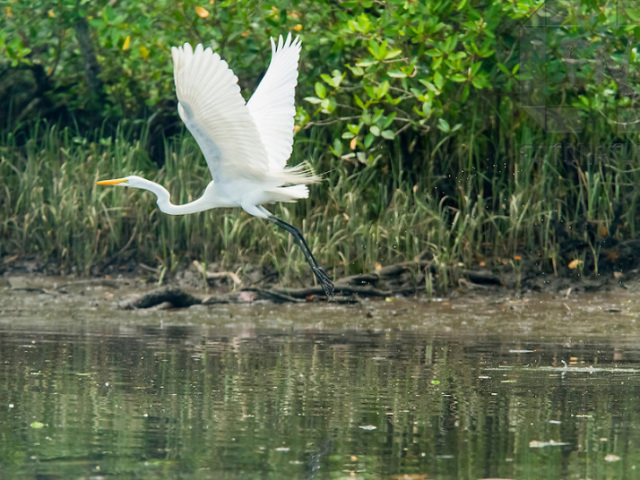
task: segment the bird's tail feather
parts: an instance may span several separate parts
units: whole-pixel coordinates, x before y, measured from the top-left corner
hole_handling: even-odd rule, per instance
[[[309,194],[308,187],[303,184],[295,185],[277,188],[276,191],[270,192],[274,194],[278,197],[274,201],[285,202],[294,202],[299,199],[303,198],[307,198]]]
[[[292,167],[286,167],[283,171],[278,174],[279,179],[281,179],[283,184],[300,184],[306,185],[319,182],[323,179],[321,177],[313,173],[311,169],[305,164],[300,164]],[[298,197],[301,198],[306,198],[306,194],[305,197]]]

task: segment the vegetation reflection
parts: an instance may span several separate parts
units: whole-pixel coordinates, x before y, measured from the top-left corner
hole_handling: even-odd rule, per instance
[[[65,477],[91,474],[134,475],[138,478],[312,478],[405,478],[476,478],[480,476],[509,478],[620,477],[635,466],[640,412],[637,405],[639,351],[601,343],[569,348],[560,343],[549,343],[534,351],[521,343],[495,337],[459,339],[401,333],[351,333],[344,335],[309,331],[295,335],[264,331],[225,336],[205,327],[137,328],[121,331],[86,332],[82,335],[5,333],[0,338],[4,361],[1,365],[0,464],[4,471],[24,479],[45,475]],[[626,368],[612,368],[615,356],[627,362]]]

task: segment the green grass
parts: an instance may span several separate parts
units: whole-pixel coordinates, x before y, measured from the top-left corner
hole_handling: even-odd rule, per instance
[[[541,144],[543,139],[530,128],[504,134],[490,139],[486,130],[471,130],[452,138],[426,137],[427,147],[439,145],[438,150],[416,150],[409,162],[398,161],[401,155],[398,141],[392,142],[371,166],[334,157],[325,146],[333,132],[321,129],[297,134],[293,163],[308,161],[318,173],[324,173],[325,182],[312,186],[310,198],[297,203],[271,206],[273,212],[301,228],[319,262],[337,278],[423,255],[432,260],[438,274],[433,280],[435,288],[448,286],[457,267],[513,265],[515,257],[535,258],[541,270],[563,272],[575,258],[586,258],[586,271],[599,272],[599,254],[603,240],[634,238],[638,227],[636,216],[640,170],[628,146],[604,158],[573,164],[559,161],[553,148],[538,149],[534,156],[521,146]],[[156,208],[154,195],[135,189],[98,187],[95,180],[137,174],[166,185],[175,203],[191,202],[201,194],[210,176],[196,145],[188,134],[168,140],[165,164],[160,170],[150,161],[143,147],[147,138],[136,138],[131,128],[122,128],[112,138],[97,132],[88,139],[70,130],[39,124],[24,142],[10,135],[3,139],[0,149],[0,236],[2,257],[36,255],[62,273],[97,274],[107,262],[124,263],[130,260],[172,272],[194,260],[242,272],[245,265],[256,264],[270,267],[280,275],[280,283],[311,282],[311,273],[291,237],[267,222],[251,217],[239,209],[224,209],[178,217],[164,215]],[[494,158],[487,158],[487,144],[493,144]],[[607,136],[591,140],[607,145]],[[553,145],[555,140],[546,138],[544,144]],[[566,248],[567,241],[574,241],[574,247]]]

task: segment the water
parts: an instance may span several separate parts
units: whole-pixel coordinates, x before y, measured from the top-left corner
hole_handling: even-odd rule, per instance
[[[640,305],[632,295],[489,302],[483,299],[431,303],[416,301],[370,302],[357,306],[227,306],[176,311],[117,311],[111,289],[64,296],[0,290],[0,478],[34,479],[79,478],[281,479],[574,478],[640,478],[640,325],[636,325]]]

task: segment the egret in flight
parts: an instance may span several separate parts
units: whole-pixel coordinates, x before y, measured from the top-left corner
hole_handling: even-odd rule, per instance
[[[193,49],[189,43],[171,49],[172,54],[179,115],[197,142],[203,153],[213,178],[200,198],[190,203],[179,205],[171,204],[169,190],[154,182],[135,176],[97,182],[98,185],[118,185],[148,190],[156,195],[158,207],[162,212],[173,215],[188,214],[221,207],[241,207],[249,214],[268,220],[290,233],[300,248],[326,295],[331,298],[334,289],[331,278],[317,262],[300,230],[273,215],[262,205],[277,202],[292,202],[309,196],[307,185],[321,180],[301,166],[287,167],[286,163],[292,152],[295,107],[294,98],[301,47],[299,37],[292,41],[290,33],[285,41],[280,35],[277,45],[271,38],[272,59],[265,75],[250,100],[246,104],[240,92],[237,78],[226,62],[217,54],[199,44]]]

